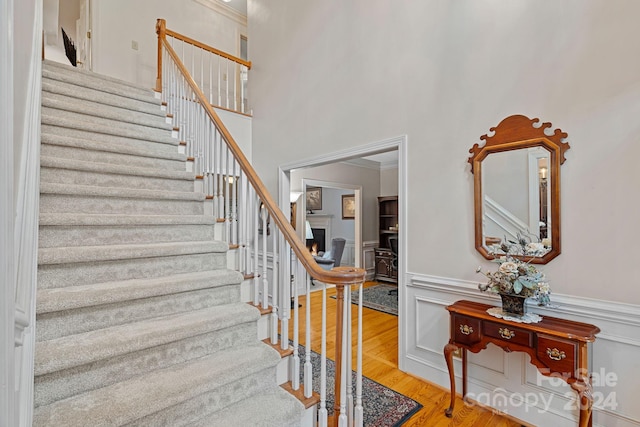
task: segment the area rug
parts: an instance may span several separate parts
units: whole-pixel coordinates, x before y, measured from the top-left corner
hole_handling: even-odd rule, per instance
[[[363,289],[363,306],[371,309],[398,316],[398,301],[397,286],[380,284],[369,287]],[[359,291],[352,292],[352,304],[358,304]],[[392,295],[388,295],[391,290],[395,291]],[[335,296],[330,297],[335,299]]]
[[[397,427],[403,424],[416,412],[422,408],[421,404],[412,399],[390,389],[368,378],[363,376],[362,380],[364,427]],[[335,366],[332,360],[327,359],[327,398],[326,405],[329,415],[333,415],[334,395],[335,384],[334,380]],[[321,357],[316,351],[311,351],[311,362],[313,369],[313,390],[320,394],[320,381]],[[305,362],[305,347],[299,344],[299,349],[301,368],[300,380],[301,388],[303,383],[303,366]],[[352,371],[353,397],[355,402],[356,384],[356,373]]]

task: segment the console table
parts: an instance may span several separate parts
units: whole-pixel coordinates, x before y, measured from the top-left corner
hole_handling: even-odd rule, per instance
[[[445,411],[446,417],[452,417],[455,400],[455,379],[453,361],[453,352],[461,348],[462,364],[462,397],[466,397],[467,387],[467,350],[477,353],[486,348],[490,342],[508,352],[519,351],[529,354],[531,363],[536,366],[543,375],[563,378],[578,394],[580,404],[579,427],[587,427],[592,425],[591,414],[593,401],[588,359],[589,355],[588,344],[595,341],[595,335],[600,332],[599,328],[593,325],[545,316],[539,323],[528,324],[512,322],[494,317],[486,312],[491,306],[484,304],[461,300],[445,308],[450,312],[450,340],[444,348],[444,353],[449,373],[451,388],[451,399],[449,408]]]

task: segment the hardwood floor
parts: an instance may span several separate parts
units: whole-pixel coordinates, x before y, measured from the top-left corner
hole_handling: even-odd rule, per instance
[[[429,382],[398,370],[398,317],[363,307],[363,375],[415,400],[423,405],[422,409],[412,416],[402,427],[440,427],[451,426],[474,427],[519,427],[524,424],[508,418],[476,405],[467,405],[458,396],[453,419],[445,417],[444,412],[449,402],[449,391]],[[320,352],[322,291],[311,292],[311,308],[312,318],[311,342],[313,351]],[[327,289],[327,346],[328,356],[333,359],[334,349],[336,300],[328,297],[335,294],[335,289]],[[302,306],[299,310],[299,342],[305,346],[305,324],[306,296],[301,296],[299,302]],[[352,310],[355,331],[357,315],[357,306],[353,305]],[[365,287],[375,285],[375,282],[366,282]],[[293,337],[292,325],[288,336]],[[352,338],[355,345],[356,336]],[[355,354],[353,364],[355,367]]]

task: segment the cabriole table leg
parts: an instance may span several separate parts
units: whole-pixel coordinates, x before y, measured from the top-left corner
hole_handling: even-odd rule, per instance
[[[457,350],[457,346],[449,343],[444,347],[444,354],[449,374],[450,381],[450,385],[451,399],[449,408],[445,410],[445,415],[451,419],[453,413],[455,401],[455,376],[453,362],[453,353]]]

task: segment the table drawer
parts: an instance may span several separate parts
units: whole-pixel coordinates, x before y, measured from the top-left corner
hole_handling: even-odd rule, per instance
[[[483,327],[484,334],[493,338],[496,338],[502,341],[508,342],[528,347],[531,347],[533,343],[533,336],[531,332],[508,325],[490,322],[484,322]]]
[[[481,340],[481,320],[464,316],[454,315],[452,321],[452,323],[454,338],[457,343],[466,344],[473,344]]]
[[[539,334],[537,337],[537,356],[540,361],[550,368],[552,372],[560,373],[572,377],[575,375],[576,359],[577,348],[576,344],[569,341],[565,341],[557,338]]]

